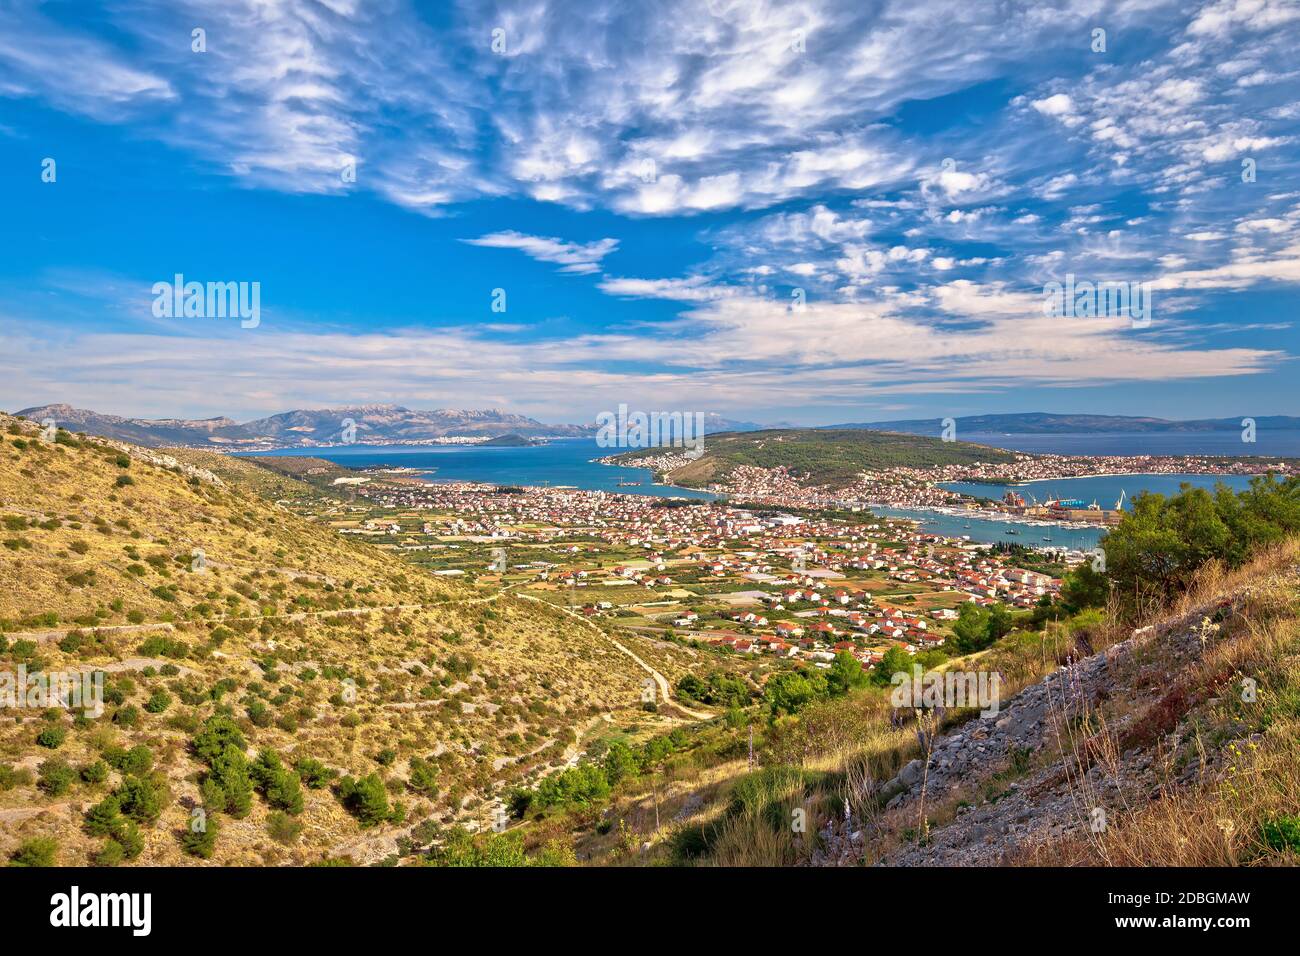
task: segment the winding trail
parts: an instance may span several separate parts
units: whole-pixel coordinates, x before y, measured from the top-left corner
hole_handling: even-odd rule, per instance
[[[643,660],[631,650],[581,615],[566,608],[551,604],[538,598],[523,594],[515,594],[514,597],[524,600],[536,602],[554,608],[579,621],[587,627],[595,631],[610,642],[618,650],[630,658],[653,678],[664,701],[696,720],[711,720],[715,714],[693,710],[672,698],[670,685],[666,677]]]

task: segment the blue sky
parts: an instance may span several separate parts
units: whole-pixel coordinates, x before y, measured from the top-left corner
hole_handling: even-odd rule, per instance
[[[1300,4],[1262,1],[1009,3],[863,0],[413,4],[388,0],[48,3],[0,0],[0,408],[59,401],[133,417],[258,416],[296,407],[391,401],[413,407],[501,407],[549,421],[591,421],[604,408],[699,410],[759,422],[824,423],[1036,410],[1198,417],[1300,413],[1295,366],[1300,259]],[[231,318],[155,318],[151,287],[179,272],[189,280],[260,282],[261,324],[247,329]],[[1152,321],[1044,316],[1043,287],[1070,274],[1081,280],[1151,283]],[[505,312],[492,311],[493,289],[505,289]]]

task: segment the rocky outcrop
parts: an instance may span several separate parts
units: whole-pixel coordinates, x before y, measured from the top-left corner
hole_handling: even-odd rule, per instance
[[[927,819],[947,819],[942,825],[933,825],[924,842],[908,842],[879,861],[884,865],[991,865],[1027,851],[1035,845],[1104,825],[1111,814],[1127,811],[1158,797],[1168,784],[1185,785],[1217,770],[1230,744],[1216,752],[1183,762],[1173,759],[1192,736],[1179,715],[1168,728],[1143,725],[1142,709],[1112,717],[1101,732],[1092,719],[1104,702],[1119,694],[1154,701],[1171,689],[1172,675],[1203,654],[1217,639],[1222,622],[1237,613],[1246,591],[1155,627],[1143,629],[1105,651],[1067,664],[1014,696],[994,716],[975,718],[935,740],[927,761],[915,758],[873,793],[881,812],[873,821],[835,820],[822,829],[815,862],[821,865],[859,865],[867,842],[863,832],[883,826],[916,834],[920,827],[922,798]],[[1249,738],[1233,741],[1240,748]]]

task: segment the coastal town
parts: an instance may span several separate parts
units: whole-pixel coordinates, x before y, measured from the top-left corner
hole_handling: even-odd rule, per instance
[[[514,488],[459,482],[421,484],[405,481],[397,485],[377,483],[346,507],[321,516],[341,534],[359,536],[439,575],[466,580],[490,592],[504,588],[651,636],[696,644],[721,653],[762,656],[828,667],[838,652],[848,651],[866,665],[880,660],[892,646],[908,654],[942,648],[963,604],[1028,609],[1059,592],[1063,571],[1084,555],[1010,550],[919,531],[911,522],[799,509],[774,509],[566,488]]]
[[[1247,476],[1271,471],[1283,477],[1298,470],[1295,459],[1230,458],[1199,455],[1161,456],[1078,456],[1014,453],[1012,461],[920,467],[896,467],[861,473],[853,482],[837,489],[811,484],[786,467],[768,468],[741,465],[733,469],[724,481],[708,483],[705,490],[751,505],[862,509],[874,506],[941,509],[983,517],[1006,519],[1022,518],[1055,523],[1103,527],[1119,522],[1123,501],[1105,502],[1054,499],[1034,500],[1032,492],[1015,492],[1001,496],[977,497],[949,489],[944,485],[966,483],[997,485],[1110,475],[1198,475]],[[692,460],[673,451],[657,451],[636,457],[614,456],[600,460],[610,463],[651,469],[658,480],[671,484],[673,472]]]
[[[349,504],[321,508],[315,516],[342,534],[359,536],[441,576],[460,579],[491,593],[503,588],[644,634],[726,653],[828,666],[838,652],[847,651],[867,665],[880,660],[892,646],[910,655],[944,648],[964,604],[1026,611],[1056,598],[1068,568],[1094,557],[1092,551],[1022,546],[1015,539],[993,542],[927,532],[916,521],[880,516],[872,508],[899,507],[998,520],[1015,536],[1014,523],[1104,527],[1117,521],[1124,503],[1035,498],[1027,486],[982,498],[950,489],[953,483],[988,483],[991,490],[1038,480],[1106,474],[1252,474],[1264,470],[1258,460],[1179,456],[1096,457],[1015,454],[1010,461],[868,470],[836,488],[813,484],[787,467],[738,466],[705,489],[715,500],[609,491],[425,480],[409,469],[376,467],[332,480],[347,489]],[[686,457],[663,450],[615,463],[652,468],[657,477],[668,479]],[[1267,466],[1285,473],[1290,461]]]

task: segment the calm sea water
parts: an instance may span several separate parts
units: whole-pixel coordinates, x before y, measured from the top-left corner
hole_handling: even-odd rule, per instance
[[[1121,494],[1125,494],[1124,509],[1130,510],[1130,498],[1139,492],[1146,491],[1169,495],[1176,494],[1184,483],[1213,490],[1218,481],[1237,491],[1247,487],[1250,480],[1248,476],[1181,474],[1128,474],[1128,475],[1042,480],[1020,484],[959,482],[943,483],[943,487],[962,493],[983,498],[1000,498],[1008,489],[1015,490],[1029,501],[1031,497],[1039,503],[1053,498],[1082,500],[1085,505],[1095,500],[1102,509],[1113,509]]]
[[[557,439],[541,445],[523,447],[358,445],[251,453],[255,455],[302,456],[319,457],[350,468],[388,466],[418,469],[426,479],[433,481],[468,481],[521,486],[564,486],[621,493],[711,500],[717,496],[694,490],[652,484],[652,473],[647,469],[603,465],[591,460],[609,454],[611,450],[599,447],[594,439]],[[618,482],[639,482],[636,486],[620,487]]]
[[[906,518],[916,521],[921,531],[957,538],[965,537],[974,542],[987,543],[1005,542],[1046,549],[1068,549],[1086,551],[1095,548],[1104,532],[1099,528],[1058,526],[1042,527],[1027,524],[949,515],[925,509],[896,508],[877,506],[872,508],[873,513],[886,517]]]

